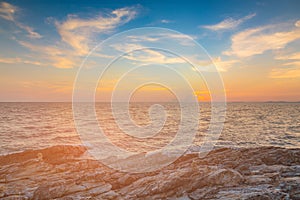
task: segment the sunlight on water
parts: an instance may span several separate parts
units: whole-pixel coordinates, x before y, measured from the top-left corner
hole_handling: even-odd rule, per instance
[[[60,144],[81,144],[81,142],[75,128],[73,120],[71,103],[0,103],[0,128],[1,154],[22,151],[26,149],[37,149]],[[276,146],[291,148],[298,148],[300,145],[300,103],[229,103],[227,107],[227,114],[224,129],[221,136],[216,146],[237,147]],[[178,130],[178,126],[180,122],[180,107],[175,103],[161,103],[164,107],[167,117],[165,124],[159,133],[155,134],[153,138],[135,138],[129,135],[124,134],[116,124],[111,111],[110,104],[106,103],[97,103],[96,108],[98,120],[106,136],[116,145],[129,151],[137,151],[142,152],[161,148],[170,142]],[[130,105],[130,114],[133,121],[140,126],[145,126],[151,123],[148,110],[152,103],[134,103]],[[200,104],[200,126],[192,148],[197,149],[197,145],[201,145],[204,135],[205,137],[210,120],[210,104]],[[83,123],[90,124],[89,114],[84,109],[84,104],[82,104],[82,117]],[[97,132],[90,137],[97,137]]]

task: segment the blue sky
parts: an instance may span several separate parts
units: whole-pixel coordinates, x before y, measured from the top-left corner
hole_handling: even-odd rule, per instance
[[[53,23],[55,20],[59,21],[63,21],[67,19],[68,15],[76,15],[82,18],[92,18],[102,13],[107,13],[113,10],[125,7],[136,7],[138,15],[135,19],[117,28],[117,32],[139,27],[152,26],[158,26],[173,29],[183,33],[196,36],[199,42],[212,53],[220,53],[223,47],[230,44],[230,36],[236,31],[257,26],[282,22],[290,20],[297,20],[299,17],[300,2],[296,0],[292,1],[228,1],[228,4],[223,1],[167,1],[160,2],[152,1],[63,1],[27,1],[9,1],[11,4],[19,7],[20,11],[16,14],[19,21],[23,22],[27,25],[32,27],[38,32],[49,39],[60,39],[56,31]],[[216,24],[226,19],[230,18],[237,20],[252,14],[257,14],[252,19],[246,21],[235,28],[227,30],[219,30],[223,33],[217,33],[213,34],[202,26]],[[2,32],[6,32],[6,36],[11,35],[11,24],[2,22]],[[1,37],[2,43],[8,38]]]
[[[300,100],[299,90],[300,80],[300,55],[299,51],[300,25],[300,1],[191,1],[47,1],[0,1],[0,62],[1,92],[0,101],[70,101],[72,90],[72,84],[81,60],[93,46],[114,34],[134,28],[147,27],[161,27],[171,29],[189,35],[205,48],[219,67],[224,79],[227,95],[231,101],[251,101],[280,100],[295,101]]]

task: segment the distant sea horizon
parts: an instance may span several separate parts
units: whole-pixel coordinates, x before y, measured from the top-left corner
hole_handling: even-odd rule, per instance
[[[300,99],[299,101],[276,101],[270,100],[268,101],[226,101],[226,103],[300,103]],[[73,101],[0,101],[0,103],[73,103]],[[130,101],[130,103],[176,103],[176,101]],[[78,101],[75,103],[94,103],[95,102],[86,101]],[[111,101],[95,101],[96,104],[97,103],[111,103]],[[198,103],[211,103],[211,101],[198,101]],[[118,103],[126,103],[126,101],[121,101],[119,102],[115,102]],[[220,101],[213,101],[216,102],[222,102]]]

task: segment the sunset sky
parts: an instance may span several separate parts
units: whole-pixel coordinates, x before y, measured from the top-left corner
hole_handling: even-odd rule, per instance
[[[0,101],[72,101],[73,82],[82,61],[94,46],[114,34],[134,28],[149,27],[160,27],[174,30],[191,37],[206,49],[222,75],[228,101],[300,101],[300,0],[275,1],[153,1],[65,1],[27,1],[0,1]],[[163,88],[147,86],[137,99],[141,101],[154,97],[158,101],[165,98],[160,92]],[[204,91],[200,89],[195,92],[200,100],[209,100]],[[166,62],[181,65],[179,61],[173,59]],[[155,56],[154,52],[147,52],[159,59],[162,55]],[[155,77],[155,66],[151,74]],[[109,85],[110,78],[103,85]],[[180,42],[181,38],[175,38]],[[198,68],[202,67],[200,62]],[[199,82],[199,87],[203,84]]]

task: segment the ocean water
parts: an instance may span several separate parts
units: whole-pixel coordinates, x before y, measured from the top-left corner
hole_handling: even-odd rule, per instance
[[[56,145],[77,145],[82,143],[80,138],[73,119],[72,103],[0,103],[0,155],[16,152],[20,152],[29,149],[38,149]],[[232,147],[236,148],[245,147],[270,146],[276,146],[288,148],[300,148],[300,103],[227,103],[226,118],[223,131],[215,145],[217,147]],[[98,122],[106,137],[114,144],[129,151],[150,151],[161,148],[168,144],[177,133],[180,125],[181,115],[180,107],[175,103],[159,103],[164,107],[166,120],[161,128],[153,126],[152,128],[159,131],[153,137],[143,138],[137,138],[126,134],[119,128],[111,111],[110,103],[97,103],[95,107]],[[200,146],[203,142],[204,137],[207,133],[208,126],[211,118],[211,113],[210,104],[200,104],[200,115],[199,124],[191,146]],[[132,103],[129,110],[130,116],[133,121],[137,126],[142,127],[151,125],[151,119],[149,115],[149,109],[152,103]],[[82,103],[81,116],[82,123],[87,129],[92,126],[93,121],[89,111],[85,109],[86,104]],[[96,130],[90,129],[91,138],[96,140],[99,139]],[[158,117],[158,121],[161,120],[161,113],[156,114],[154,109],[151,114]],[[188,123],[184,125],[189,127]]]

